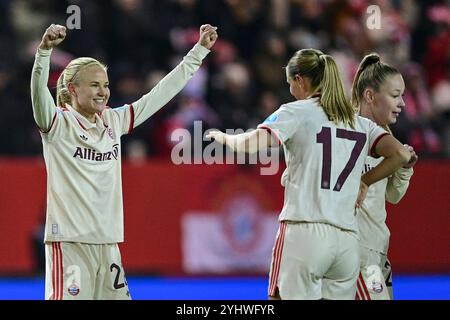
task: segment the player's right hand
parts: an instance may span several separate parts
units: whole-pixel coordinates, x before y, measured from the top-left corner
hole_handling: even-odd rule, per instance
[[[212,130],[208,132],[205,137],[208,139],[213,139],[221,144],[226,144],[226,134],[218,130]]]
[[[59,25],[51,24],[46,30],[42,38],[39,48],[44,49],[51,49],[57,46],[58,45],[65,39],[66,35],[66,27]]]
[[[357,208],[361,208],[363,202],[366,197],[368,189],[368,186],[362,181],[361,180],[359,190],[356,203],[355,206]]]
[[[410,161],[403,167],[406,168],[411,168],[415,165],[418,160],[418,157],[413,148],[413,147],[410,146],[406,144],[403,145],[409,150],[411,156]]]

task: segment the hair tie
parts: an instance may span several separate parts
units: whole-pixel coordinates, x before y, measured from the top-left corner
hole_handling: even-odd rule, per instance
[[[326,59],[326,55],[324,54],[320,54],[319,57],[319,62],[324,64],[325,66]]]

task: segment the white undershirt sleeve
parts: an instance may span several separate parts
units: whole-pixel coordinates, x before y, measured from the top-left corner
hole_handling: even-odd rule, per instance
[[[46,132],[50,129],[56,112],[55,104],[52,96],[47,86],[49,75],[51,50],[38,49],[35,56],[35,60],[32,71],[31,80],[31,94],[33,113],[35,121],[41,131]]]
[[[396,204],[402,199],[406,192],[408,188],[410,179],[413,174],[413,168],[401,168],[395,172],[388,180],[385,196],[387,201],[392,204]]]

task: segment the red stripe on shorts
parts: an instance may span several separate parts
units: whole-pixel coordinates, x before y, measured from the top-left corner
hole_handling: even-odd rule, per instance
[[[366,296],[366,299],[364,300],[371,300],[371,298],[369,292],[367,288],[364,280],[361,273],[360,272],[359,278],[361,287],[363,291]]]
[[[58,246],[59,257],[60,262],[59,266],[60,282],[60,298],[62,301],[63,297],[63,287],[64,289],[63,282],[63,274],[64,276],[63,269],[63,258],[62,251],[61,242],[58,242],[57,246]]]
[[[56,243],[52,242],[52,290],[53,292],[52,297],[55,301],[56,299],[55,294],[56,274],[56,270],[55,266],[56,258],[55,244]]]
[[[364,295],[364,293],[362,289],[361,290],[360,281],[358,277],[357,282],[357,287],[356,300],[367,300]]]
[[[276,289],[278,284],[278,279],[280,266],[284,242],[285,234],[287,224],[283,221],[281,221],[279,229],[279,234],[275,244],[273,255],[272,266],[272,271],[270,280],[269,285],[269,295],[273,297],[276,293]]]
[[[62,300],[63,296],[63,263],[61,246],[61,242],[52,242],[52,257],[53,261],[52,268],[53,268],[52,273],[53,299],[56,300]]]

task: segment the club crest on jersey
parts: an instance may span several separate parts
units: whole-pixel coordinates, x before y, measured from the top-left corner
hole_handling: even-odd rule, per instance
[[[74,283],[73,283],[68,287],[68,291],[70,295],[75,296],[79,294],[80,290],[80,288]]]
[[[376,293],[381,293],[383,291],[383,287],[382,283],[378,282],[372,282],[371,287],[372,290]]]
[[[93,149],[87,148],[77,147],[75,152],[73,156],[74,158],[78,158],[86,160],[98,161],[98,162],[102,161],[117,160],[119,156],[119,144],[114,144],[112,150],[104,153],[98,151]]]
[[[107,132],[110,138],[114,140],[115,139],[115,135],[113,130],[111,129],[113,128],[107,128]]]

